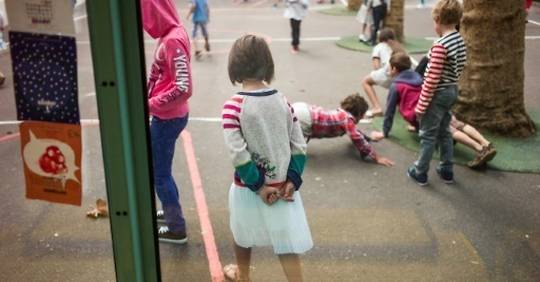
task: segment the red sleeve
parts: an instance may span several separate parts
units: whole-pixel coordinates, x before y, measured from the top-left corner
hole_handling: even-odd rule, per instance
[[[374,160],[378,157],[374,149],[371,145],[365,138],[363,134],[357,129],[355,124],[352,118],[348,118],[346,125],[346,130],[351,140],[357,149],[361,154],[369,157]]]
[[[445,63],[447,54],[446,49],[440,44],[435,44],[431,49],[430,53],[430,57],[427,70],[424,76],[424,81],[422,87],[421,94],[417,105],[414,112],[423,114],[429,106],[433,97],[436,88],[440,81],[442,75],[444,63]]]

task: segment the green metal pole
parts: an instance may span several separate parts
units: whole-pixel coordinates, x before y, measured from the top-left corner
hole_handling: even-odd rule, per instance
[[[91,0],[86,2],[87,6],[96,89],[107,191],[109,205],[113,246],[117,281],[136,281],[145,282],[160,281],[159,254],[155,224],[155,199],[151,178],[151,160],[149,143],[148,112],[146,100],[144,50],[140,16],[139,0]]]

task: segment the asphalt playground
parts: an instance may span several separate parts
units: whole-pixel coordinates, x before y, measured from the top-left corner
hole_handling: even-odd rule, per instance
[[[395,166],[387,168],[362,161],[347,137],[310,141],[308,149],[308,159],[301,191],[315,247],[302,256],[305,281],[540,281],[540,175],[492,170],[474,171],[462,166],[455,166],[456,184],[444,185],[432,170],[429,187],[421,188],[406,177],[406,168],[416,159],[416,153],[387,140],[374,144],[378,153],[395,160]],[[223,138],[219,118],[223,102],[240,89],[231,85],[227,73],[227,56],[233,41],[245,32],[255,33],[268,38],[276,66],[276,79],[271,85],[284,93],[291,102],[302,101],[334,109],[343,97],[355,92],[362,93],[360,79],[371,70],[370,54],[338,48],[334,43],[340,37],[356,34],[359,27],[354,17],[323,15],[316,10],[326,6],[312,3],[312,9],[302,24],[301,53],[290,54],[289,22],[282,17],[283,3],[274,9],[270,0],[251,0],[244,2],[216,0],[211,2],[211,20],[209,27],[212,51],[193,61],[194,94],[190,102],[190,121],[186,132],[177,144],[173,172],[181,193],[181,200],[188,226],[189,241],[186,245],[160,244],[162,281],[210,281],[222,266],[234,262],[233,241],[228,224],[228,193],[233,169]],[[75,207],[25,199],[23,167],[20,150],[9,52],[0,53],[0,69],[7,77],[6,84],[0,88],[0,225],[0,281],[115,281],[113,253],[108,218],[93,220],[85,217],[87,209],[99,198],[106,199],[106,193],[92,65],[85,7],[77,4],[74,16],[76,22],[79,71],[79,101],[83,126],[83,206]],[[529,112],[540,112],[540,82],[540,5],[536,4],[531,11],[526,29],[525,72],[525,105]],[[254,248],[252,260],[252,281],[286,281],[279,262],[270,248]],[[434,37],[429,9],[417,9],[415,0],[406,0],[405,36]],[[194,185],[200,175],[205,201],[196,205]],[[146,63],[150,65],[155,44],[148,36],[145,42]],[[200,227],[203,220],[209,220],[214,240],[208,240],[208,231]],[[187,13],[187,1],[176,1],[182,19]],[[208,242],[215,244],[217,259],[209,259]],[[380,100],[385,102],[386,94],[382,88],[376,88]],[[201,204],[208,209],[208,215],[201,212]],[[361,124],[368,133],[372,126]],[[187,31],[191,31],[191,23],[185,23]],[[539,149],[530,153],[540,155]]]

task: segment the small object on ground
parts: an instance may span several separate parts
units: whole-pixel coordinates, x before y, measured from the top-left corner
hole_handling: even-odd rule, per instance
[[[108,215],[108,209],[106,201],[102,199],[97,199],[96,202],[96,206],[95,208],[91,206],[92,209],[86,213],[87,217],[90,217],[96,219],[100,217],[107,217]]]
[[[407,125],[407,130],[410,132],[416,132],[416,127],[412,125]]]
[[[375,112],[371,110],[370,110],[366,111],[366,112],[364,116],[367,118],[373,118],[378,116],[381,117],[383,116],[383,112],[381,111],[377,111]]]
[[[364,118],[360,120],[359,119],[359,123],[364,124],[368,124],[372,123],[373,119],[371,118]]]
[[[226,281],[237,282],[249,281],[249,279],[241,279],[239,276],[239,270],[237,265],[233,264],[227,264],[223,269],[223,273],[226,280]]]

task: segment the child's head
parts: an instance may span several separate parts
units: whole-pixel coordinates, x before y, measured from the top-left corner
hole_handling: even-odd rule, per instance
[[[237,83],[242,83],[247,80],[271,82],[274,77],[274,64],[270,50],[265,40],[261,37],[248,34],[236,40],[231,49],[229,56],[228,69],[229,77],[233,85]]]
[[[394,52],[391,57],[389,61],[390,65],[390,72],[391,76],[395,76],[396,75],[403,71],[407,70],[411,68],[411,61],[409,55],[403,52]]]
[[[356,93],[346,97],[344,100],[342,100],[340,105],[342,109],[348,112],[355,117],[357,122],[361,119],[362,119],[365,113],[368,109],[369,107],[365,99],[362,97],[357,93]]]
[[[381,30],[380,31],[378,37],[379,42],[386,42],[390,40],[396,40],[396,36],[394,30],[391,28],[386,27]]]
[[[435,30],[438,35],[442,37],[443,29],[455,29],[455,27],[459,25],[463,13],[463,9],[461,3],[457,0],[439,0],[436,4],[432,11],[432,17],[434,21],[435,25]]]

